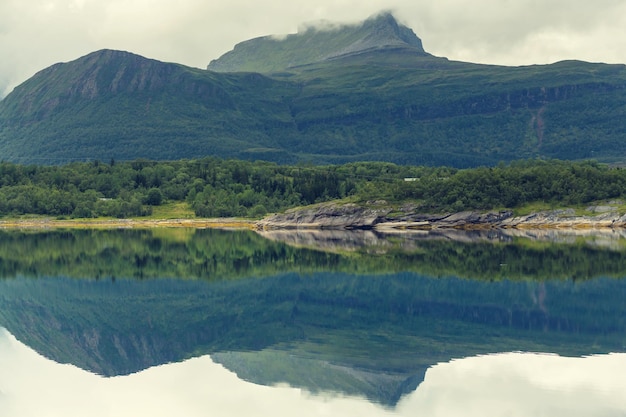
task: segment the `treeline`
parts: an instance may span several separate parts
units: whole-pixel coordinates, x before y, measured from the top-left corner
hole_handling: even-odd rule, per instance
[[[593,162],[521,161],[499,166],[460,170],[451,168],[403,166],[382,162],[362,162],[327,166],[291,165],[210,158],[164,162],[141,160],[126,162],[78,162],[60,166],[21,165],[6,162],[0,163],[0,216],[34,214],[81,218],[105,216],[122,218],[151,215],[153,207],[168,202],[187,202],[198,217],[224,217],[229,216],[258,217],[287,208],[348,197],[357,202],[385,200],[392,204],[409,201],[423,212],[454,211],[469,209],[514,208],[530,202],[540,201],[560,205],[574,205],[626,196],[626,171]]]
[[[197,215],[203,217],[244,216],[257,217],[290,207],[341,198],[356,194],[358,184],[381,174],[398,178],[414,169],[386,163],[351,164],[340,166],[285,166],[272,163],[206,158],[205,159],[162,162],[143,160],[104,163],[99,161],[74,163],[61,166],[20,165],[4,162],[0,164],[0,215],[36,214],[85,218],[89,217],[108,216],[121,218],[150,215],[153,207],[168,202],[187,202]]]
[[[452,170],[445,168],[435,168],[428,171],[425,175],[413,182],[397,183],[392,192],[392,198],[396,200],[414,199],[420,202],[421,209],[427,211],[456,211],[470,209],[516,208],[529,203],[542,202],[555,206],[574,206],[595,201],[620,198],[626,195],[626,170],[619,168],[613,168],[591,161],[586,162],[526,160],[514,162],[508,165],[501,164],[495,167],[485,167],[462,170]]]

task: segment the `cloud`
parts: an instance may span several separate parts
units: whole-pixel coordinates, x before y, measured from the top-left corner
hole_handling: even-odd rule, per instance
[[[427,7],[415,6],[416,17],[421,11],[421,16],[412,21],[417,32],[423,37],[425,45],[432,53],[444,55],[454,59],[476,62],[515,65],[539,63],[549,63],[565,59],[576,59],[615,62],[626,62],[625,45],[623,32],[626,22],[626,3],[620,0],[601,0],[594,2],[555,0],[548,2],[533,0],[484,0],[477,2],[462,0],[447,0],[445,8],[433,3]]]
[[[613,416],[622,415],[626,407],[626,400],[621,394],[626,387],[626,377],[615,370],[626,364],[626,355],[622,354],[593,356],[580,358],[553,355],[522,353],[503,353],[503,354],[472,357],[439,364],[429,369],[426,374],[424,383],[413,393],[402,399],[397,408],[398,415],[457,416],[480,416],[484,415],[513,416],[587,416],[592,415]]]
[[[383,10],[390,10],[421,37],[428,52],[453,59],[484,63],[515,65],[552,62],[564,59],[576,59],[607,62],[626,62],[626,3],[621,0],[552,0],[548,2],[537,0],[441,0],[436,2],[424,0],[319,0],[315,2],[295,2],[286,0],[211,2],[200,0],[107,0],[1,0],[0,9],[0,94],[31,76],[37,71],[55,63],[72,60],[95,50],[106,48],[126,50],[152,58],[203,68],[213,59],[230,50],[236,43],[258,36],[294,33],[306,22],[321,21],[355,23]]]
[[[25,1],[9,0],[0,5],[0,55],[2,59],[0,63],[0,89],[5,89],[12,86],[30,76],[40,69],[59,61],[72,59],[89,51],[93,44],[90,40],[90,22],[81,11],[75,1],[56,1],[30,0]]]

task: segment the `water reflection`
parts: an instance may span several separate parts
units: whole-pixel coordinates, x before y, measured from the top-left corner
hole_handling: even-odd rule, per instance
[[[0,414],[14,417],[53,416],[118,416],[172,416],[179,415],[188,417],[214,415],[225,416],[254,416],[383,415],[388,414],[382,408],[360,399],[348,398],[330,394],[314,396],[299,389],[285,387],[268,387],[245,382],[206,356],[152,368],[132,375],[110,378],[103,378],[71,366],[60,365],[44,358],[14,339],[8,332],[1,330],[0,335],[0,366],[3,371],[0,375]]]
[[[626,354],[603,355],[580,358],[567,358],[554,355],[514,353],[496,355],[473,357],[437,365],[427,371],[425,381],[416,392],[403,399],[396,409],[400,415],[455,416],[482,416],[486,415],[509,416],[621,416],[626,412],[626,375],[616,370],[626,370]]]
[[[156,229],[128,230],[35,230],[24,232],[0,229],[0,278],[23,276],[65,276],[81,278],[164,278],[217,280],[269,276],[292,271],[302,273],[321,271],[372,274],[382,274],[411,271],[432,276],[454,276],[472,279],[493,280],[586,279],[605,276],[622,277],[626,275],[626,238],[620,233],[610,231],[594,234],[587,231],[565,232],[556,230],[534,231],[443,231],[390,235],[366,231],[277,231],[260,234],[250,231],[240,232],[194,229]]]
[[[212,415],[229,416],[349,416],[403,416],[426,415],[434,417],[500,415],[523,416],[622,416],[626,411],[626,374],[615,369],[626,369],[626,354],[605,355],[582,358],[565,358],[552,355],[521,354],[517,353],[474,357],[438,364],[428,370],[424,383],[414,392],[408,395],[394,408],[383,407],[356,397],[348,397],[330,393],[313,394],[286,386],[268,387],[245,382],[206,356],[152,368],[124,377],[103,378],[71,366],[61,365],[42,357],[19,342],[4,330],[0,330],[0,413],[12,417],[49,416],[128,416],[149,415],[154,417],[180,415],[188,417]]]
[[[436,279],[409,273],[378,276],[320,273],[303,275],[291,273],[270,277],[211,282],[174,280],[84,280],[64,278],[29,279],[23,278],[0,281],[0,323],[20,340],[55,362],[71,364],[98,374],[111,377],[135,373],[157,365],[208,354],[243,379],[262,385],[285,383],[313,392],[334,391],[364,397],[376,403],[393,406],[422,382],[426,369],[435,364],[473,355],[521,350],[575,356],[624,351],[626,280],[600,279],[582,282],[491,282],[444,278]]]
[[[558,415],[564,409],[570,416],[587,407],[569,407],[565,400],[574,395],[573,403],[584,397],[596,416],[626,410],[615,390],[602,382],[614,377],[601,374],[608,369],[626,369],[623,355],[586,356],[626,351],[626,279],[626,259],[623,239],[602,237],[550,237],[532,240],[486,233],[383,237],[361,232],[349,236],[316,234],[311,246],[311,235],[295,234],[290,242],[276,233],[269,241],[254,233],[180,229],[162,230],[0,232],[0,325],[9,330],[0,337],[0,399],[1,415],[39,415],[36,404],[25,404],[28,382],[46,397],[51,409],[69,411],[74,405],[64,390],[86,393],[74,402],[77,408],[97,404],[105,415],[145,414],[147,404],[158,405],[157,413],[203,415],[210,409],[221,415],[246,415],[247,409],[280,415],[276,408],[297,414],[326,412],[337,415],[382,415],[388,414],[467,415],[493,409],[495,414],[529,415],[532,404]],[[488,354],[514,351],[549,352],[557,355]],[[594,375],[583,394],[582,387],[585,375]],[[623,380],[615,377],[613,387],[624,388]],[[74,385],[55,386],[58,379]],[[248,396],[260,399],[239,404]],[[192,383],[182,393],[183,380]]]

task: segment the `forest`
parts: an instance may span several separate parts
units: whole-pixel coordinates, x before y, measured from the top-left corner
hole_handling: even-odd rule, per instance
[[[260,218],[266,214],[296,207],[333,200],[341,200],[364,204],[373,201],[384,201],[391,206],[410,203],[423,213],[437,213],[472,209],[481,210],[504,208],[515,209],[531,203],[539,202],[554,206],[575,206],[595,201],[626,198],[626,170],[592,161],[523,160],[495,166],[464,169],[445,167],[404,166],[385,162],[362,162],[321,166],[303,164],[285,165],[257,161],[227,160],[212,157],[201,159],[157,162],[148,160],[75,162],[57,166],[23,165],[6,162],[0,163],[0,216],[42,215],[60,218],[82,218],[103,217],[126,218],[152,215],[153,207],[169,203],[184,203],[199,217],[239,217]]]

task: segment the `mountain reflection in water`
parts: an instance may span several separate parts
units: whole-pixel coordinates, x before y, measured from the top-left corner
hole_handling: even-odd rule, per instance
[[[428,370],[425,380],[418,390],[407,395],[392,409],[354,397],[330,393],[311,394],[284,385],[269,387],[245,382],[206,356],[156,367],[124,377],[102,378],[71,366],[61,365],[44,358],[14,339],[9,333],[0,329],[0,413],[14,417],[46,416],[51,417],[86,416],[95,417],[148,415],[154,417],[180,415],[191,417],[211,415],[230,416],[347,416],[356,415],[364,417],[426,415],[432,417],[503,415],[529,416],[548,415],[556,417],[587,416],[623,416],[626,409],[626,374],[615,370],[626,369],[626,354],[618,354],[566,359],[560,356],[515,353],[472,357],[435,365]]]
[[[450,391],[458,400],[453,404],[484,405],[489,397],[478,387],[500,391],[499,401],[491,397],[492,405],[511,406],[515,390],[531,392],[536,404],[549,403],[557,416],[561,409],[575,413],[586,408],[569,408],[540,396],[557,389],[564,398],[583,389],[569,384],[579,378],[571,369],[581,366],[586,372],[602,374],[607,369],[625,369],[623,355],[582,356],[626,351],[626,281],[620,278],[626,270],[622,240],[613,236],[551,237],[533,240],[487,234],[410,236],[366,235],[370,245],[358,245],[359,235],[343,236],[332,234],[333,246],[320,251],[314,245],[265,239],[252,232],[230,232],[211,230],[162,230],[78,231],[0,232],[0,325],[17,338],[5,334],[0,348],[13,352],[28,350],[21,342],[55,363],[31,355],[32,361],[85,378],[85,387],[124,385],[138,378],[146,391],[159,373],[180,372],[191,365],[217,369],[263,387],[243,383],[231,393],[233,402],[247,390],[269,390],[284,395],[285,411],[290,400],[299,406],[322,396],[327,407],[358,401],[364,415],[409,414],[419,409],[436,416],[437,401]],[[626,410],[622,402],[606,384],[593,382],[589,387],[587,405],[599,403],[598,397],[608,397],[601,411]],[[0,410],[23,392],[4,371],[0,391]],[[198,374],[188,379],[199,392],[213,383]],[[513,351],[548,352],[556,355],[482,355]],[[29,365],[11,365],[11,376],[29,372]],[[494,372],[511,382],[500,386],[488,378]],[[437,376],[440,369],[449,369],[455,377]],[[337,243],[349,241],[351,250]],[[283,384],[312,393],[306,395]],[[614,387],[624,387],[623,381],[615,381]],[[55,380],[72,378],[54,374]],[[63,368],[53,363],[73,364]],[[488,370],[496,362],[498,371]]]

